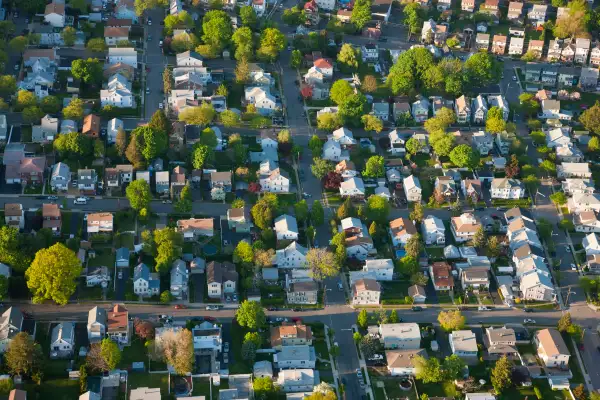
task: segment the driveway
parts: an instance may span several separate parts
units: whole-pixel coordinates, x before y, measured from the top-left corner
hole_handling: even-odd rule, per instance
[[[121,301],[125,300],[125,294],[129,279],[130,275],[130,267],[119,267],[116,272],[115,279],[116,284],[115,285],[115,299]],[[118,277],[118,272],[122,272],[122,277],[120,280]]]
[[[205,283],[204,274],[201,273],[191,274],[191,279],[193,283],[194,293],[194,297],[195,303],[204,303]]]

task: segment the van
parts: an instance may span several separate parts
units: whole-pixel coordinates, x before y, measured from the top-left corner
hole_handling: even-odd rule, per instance
[[[79,197],[74,200],[74,204],[79,205],[83,205],[87,204],[87,199],[84,197]]]

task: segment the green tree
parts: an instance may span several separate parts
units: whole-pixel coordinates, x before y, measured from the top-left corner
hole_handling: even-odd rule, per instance
[[[23,121],[25,123],[33,124],[35,123],[39,123],[39,122],[44,115],[44,113],[39,107],[35,106],[31,106],[25,108],[22,113]]]
[[[410,219],[419,223],[423,221],[424,217],[424,211],[423,207],[421,203],[417,202],[414,206],[412,211],[410,212],[409,217]]]
[[[74,78],[79,79],[84,83],[93,84],[98,84],[102,82],[103,76],[103,66],[97,58],[90,58],[86,59],[77,59],[71,62],[71,72]]]
[[[424,383],[435,383],[440,382],[443,378],[443,373],[438,359],[434,357],[427,359],[422,356],[416,356],[413,360],[413,365],[415,366],[416,372],[415,377],[420,380]]]
[[[341,220],[350,217],[355,217],[357,216],[357,212],[350,197],[347,197],[337,211],[337,217]]]
[[[257,17],[256,13],[252,6],[245,6],[240,8],[240,17],[243,25],[248,27],[252,27],[256,26],[258,20]]]
[[[405,244],[406,255],[414,258],[415,260],[418,259],[423,247],[422,245],[421,238],[419,234],[415,234],[410,237],[407,241],[406,246]]]
[[[86,47],[89,51],[96,52],[105,52],[107,48],[104,38],[92,38],[87,42]]]
[[[322,159],[318,157],[315,157],[311,166],[311,171],[317,179],[322,180],[325,176],[329,172],[334,170],[334,166],[330,161]]]
[[[192,204],[193,200],[189,184],[187,184],[181,191],[179,198],[174,206],[175,210],[181,213],[190,213],[192,210]]]
[[[218,10],[211,10],[206,13],[203,19],[202,26],[202,30],[203,34],[202,38],[203,42],[212,48],[214,52],[218,53],[222,51],[230,40],[233,32],[230,18],[224,11]]]
[[[0,78],[0,95],[6,95],[15,93],[17,89],[16,80],[14,76],[10,75],[1,75]]]
[[[278,201],[276,195],[270,193],[265,195],[251,208],[251,214],[255,225],[261,230],[265,230],[271,227],[274,218],[278,208]]]
[[[556,205],[561,206],[567,203],[567,196],[563,193],[565,192],[556,192],[550,195],[550,200]]]
[[[301,66],[303,58],[302,53],[301,51],[296,49],[292,51],[290,59],[290,67],[294,69],[298,69]]]
[[[235,249],[233,255],[233,261],[236,263],[241,263],[246,265],[250,265],[254,259],[254,251],[251,245],[247,241],[242,240],[238,244]]]
[[[581,384],[572,389],[572,393],[575,400],[588,400],[588,397],[585,388],[583,384]]]
[[[532,116],[536,114],[540,107],[540,106],[534,95],[530,93],[522,93],[519,97],[521,111],[524,115],[528,117]]]
[[[561,332],[567,332],[568,329],[572,324],[571,314],[569,312],[562,314],[562,315],[558,322],[557,329]]]
[[[84,106],[83,101],[79,98],[73,98],[67,106],[63,108],[63,117],[66,119],[72,119],[80,122],[83,118],[84,112]]]
[[[8,279],[6,276],[2,275],[0,277],[0,300],[4,300],[6,298],[8,291]]]
[[[499,80],[501,73],[501,67],[497,60],[490,54],[481,52],[475,54],[467,59],[464,64],[465,72],[466,73],[465,78],[471,87],[483,87]]]
[[[101,355],[105,362],[108,370],[114,370],[119,363],[121,359],[121,352],[118,346],[112,339],[108,338],[104,338],[101,343]]]
[[[420,141],[419,140],[414,138],[411,138],[407,140],[405,144],[405,148],[408,153],[412,155],[415,155],[424,148],[424,144]]]
[[[252,30],[248,27],[243,27],[238,29],[233,33],[232,40],[236,47],[235,54],[235,59],[238,60],[247,59],[251,59],[254,53],[254,40]]]
[[[352,11],[351,18],[351,22],[359,29],[363,28],[367,22],[371,21],[371,0],[357,0],[354,4]]]
[[[344,43],[341,48],[337,56],[338,63],[342,69],[346,69],[348,71],[354,71],[358,69],[360,57],[359,51],[354,49],[351,43]]]
[[[274,384],[272,379],[268,377],[258,377],[253,380],[253,389],[255,397],[259,400],[273,400],[277,398],[280,391],[278,387]]]
[[[219,118],[222,124],[226,127],[236,127],[240,125],[241,119],[239,115],[235,112],[231,110],[226,110],[219,114]]]
[[[371,178],[379,178],[385,176],[384,163],[384,158],[381,156],[371,156],[367,161],[365,165],[365,169],[363,172],[363,176]]]
[[[442,367],[445,377],[445,379],[453,381],[453,380],[461,378],[466,365],[465,361],[461,358],[455,354],[448,356],[444,359]]]
[[[334,254],[325,248],[311,248],[306,255],[306,261],[312,277],[314,280],[321,281],[328,277],[336,276],[340,270],[340,266]]]
[[[11,374],[20,375],[31,375],[37,373],[41,370],[44,356],[40,345],[34,342],[33,338],[26,332],[20,332],[15,335],[9,343],[4,356],[4,360],[7,367]]]
[[[323,144],[321,140],[317,135],[313,135],[310,139],[308,145],[309,149],[310,149],[313,156],[314,157],[320,156],[322,152]]]
[[[331,131],[335,130],[341,127],[343,123],[339,115],[332,113],[321,113],[317,118],[317,126],[319,129]],[[322,145],[317,137],[319,141],[319,149],[321,149]]]
[[[418,272],[410,276],[410,283],[413,285],[424,286],[426,285],[428,281],[428,277],[426,276],[421,272]]]
[[[573,0],[567,4],[568,12],[557,19],[553,29],[554,36],[560,39],[567,38],[567,37],[574,38],[580,35],[587,35],[587,32],[590,20],[590,14],[587,2],[580,0]]]
[[[65,45],[65,46],[70,47],[74,45],[76,40],[76,31],[73,27],[69,26],[63,28],[63,30],[61,33],[62,38]]]
[[[314,226],[321,226],[324,222],[324,211],[322,205],[319,200],[315,200],[311,208],[311,221]]]
[[[195,143],[191,156],[192,158],[192,165],[194,169],[202,169],[206,161],[210,155],[211,151],[209,147],[200,143]]]
[[[62,103],[58,97],[51,95],[50,95],[43,98],[40,103],[40,107],[43,112],[51,114],[55,114],[59,112],[62,107]]]
[[[448,332],[463,329],[466,323],[466,319],[459,310],[451,310],[447,311],[441,311],[438,315],[438,321],[443,329]]]
[[[256,330],[262,327],[266,324],[266,317],[264,311],[259,302],[244,300],[240,305],[235,315],[236,320],[239,325],[248,329],[252,330]]]
[[[10,40],[8,44],[9,44],[10,49],[15,52],[22,53],[23,53],[29,42],[26,36],[17,36]]]
[[[455,143],[455,139],[454,135],[447,133],[442,132],[444,131],[439,131],[434,133],[430,134],[430,139],[429,141],[433,149],[437,155],[442,156],[448,156],[452,150]]]
[[[583,112],[579,117],[579,121],[583,124],[586,129],[596,134],[600,134],[600,102],[597,101],[594,105]]]
[[[307,220],[309,215],[309,208],[307,203],[304,199],[294,205],[295,213],[296,217],[299,222],[303,222]]]
[[[155,262],[156,260],[155,270],[162,275],[164,275],[169,272],[173,262],[182,255],[183,236],[173,228],[167,228],[169,227],[153,231],[153,240],[149,247],[155,249]]]
[[[368,359],[373,357],[377,352],[380,346],[378,341],[369,335],[365,335],[360,339],[359,346],[361,351],[364,358]]]
[[[148,182],[142,179],[136,179],[127,186],[126,191],[126,196],[129,201],[131,207],[138,212],[144,208],[148,209],[152,200],[152,196]]]
[[[495,259],[500,255],[501,249],[499,240],[497,236],[491,236],[487,238],[486,255],[492,259]]]
[[[390,210],[390,206],[388,201],[385,197],[375,195],[371,195],[367,200],[367,204],[365,210],[365,214],[369,220],[376,221],[383,223],[387,220]]]
[[[359,313],[357,319],[357,325],[362,329],[366,329],[368,326],[368,314],[366,309],[362,309]]]
[[[472,240],[473,246],[477,247],[477,248],[481,249],[486,245],[487,241],[487,236],[483,227],[484,226],[480,226],[475,233]]]
[[[495,391],[499,394],[503,392],[512,386],[512,363],[508,360],[506,356],[504,356],[498,360],[495,365],[491,372],[491,381]]]
[[[148,125],[135,128],[132,132],[132,137],[138,138],[139,141],[142,145],[141,154],[147,162],[149,162],[154,159],[160,154],[163,153],[168,146],[168,139],[166,131],[154,129]]]
[[[279,53],[285,48],[286,40],[285,36],[276,28],[271,27],[264,29],[261,33],[260,46],[257,53],[260,57],[272,62],[276,59]]]
[[[361,122],[363,123],[365,131],[376,131],[374,132],[379,133],[382,131],[383,127],[383,121],[379,118],[373,115],[368,114],[361,116]]]
[[[241,59],[243,60],[238,60],[235,71],[235,78],[237,83],[243,83],[248,82],[250,78],[250,74],[249,65],[247,59]]]
[[[339,113],[340,117],[350,125],[357,126],[359,123],[363,114],[364,114],[367,101],[366,97],[361,93],[354,93],[347,98],[343,103],[339,105]]]
[[[467,167],[472,169],[476,168],[479,164],[479,159],[480,159],[478,151],[474,149],[467,145],[458,145],[450,152],[449,157],[453,164],[459,167]]]
[[[152,116],[148,124],[148,127],[155,131],[161,131],[167,133],[171,132],[171,123],[166,116],[163,110],[157,110]],[[138,132],[135,129],[134,132]]]
[[[141,151],[143,145],[139,136],[135,135],[131,135],[130,140],[125,152],[126,157],[131,163],[135,169],[142,169],[145,164],[144,162],[144,158]]]
[[[27,281],[27,285],[33,295],[33,302],[37,304],[47,300],[51,300],[60,305],[66,304],[71,296],[75,291],[82,268],[81,263],[74,252],[61,243],[58,243],[48,248],[39,250],[36,254],[31,266],[27,270],[25,274]]]
[[[488,116],[486,120],[486,131],[493,133],[498,133],[502,132],[506,130],[506,123],[502,116],[502,110],[497,107],[493,107],[488,111]],[[495,115],[495,111],[500,111],[500,116]],[[490,112],[492,113],[490,117]]]
[[[160,295],[160,302],[164,304],[168,304],[173,300],[173,296],[169,290],[164,290]]]
[[[558,224],[559,228],[564,230],[567,231],[571,232],[575,230],[575,227],[572,221],[568,219],[562,219]]]
[[[590,152],[597,152],[599,149],[600,151],[600,138],[597,136],[593,136],[589,141],[587,147],[587,151]]]
[[[210,124],[214,119],[216,115],[216,112],[212,104],[204,102],[201,106],[189,107],[185,108],[182,112],[179,113],[179,121],[182,121],[189,125],[197,125],[204,126]]]
[[[395,309],[393,309],[390,314],[389,321],[389,323],[398,323],[399,321],[399,319],[397,313]]]
[[[22,89],[18,91],[16,99],[16,103],[15,105],[17,110],[22,110],[25,108],[35,106],[37,105],[37,99],[33,93]]]
[[[349,82],[345,80],[336,80],[333,84],[330,90],[330,99],[337,104],[340,105],[346,101],[350,96],[354,94],[354,90],[351,86]]]

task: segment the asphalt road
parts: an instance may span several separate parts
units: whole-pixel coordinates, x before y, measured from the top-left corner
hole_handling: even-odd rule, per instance
[[[161,92],[163,85],[162,74],[167,64],[167,58],[163,53],[162,49],[159,45],[159,41],[163,35],[163,27],[159,22],[165,18],[165,12],[163,8],[155,8],[146,12],[148,17],[152,18],[152,25],[145,24],[146,38],[150,35],[153,39],[150,41],[146,40],[145,44],[144,61],[144,66],[151,69],[145,72],[144,101],[144,108],[143,119],[149,119],[159,107],[159,103],[164,102],[164,96]],[[146,94],[146,89],[150,89],[150,94]]]

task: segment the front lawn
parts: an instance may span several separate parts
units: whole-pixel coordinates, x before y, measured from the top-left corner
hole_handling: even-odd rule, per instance
[[[247,374],[252,372],[251,366],[243,359],[241,350],[244,336],[247,331],[242,327],[234,320],[231,325],[231,352],[233,357],[230,361],[229,370],[230,374]],[[230,362],[233,361],[233,364]]]
[[[382,282],[382,293],[381,297],[382,301],[382,304],[405,304],[405,297],[408,296],[408,288],[412,285],[407,281],[396,281],[392,282],[390,281],[386,282]]]
[[[61,214],[62,223],[61,230],[61,234],[67,236],[71,234],[71,226],[72,212],[66,211],[63,210]]]
[[[106,266],[110,268],[114,266],[115,262],[115,256],[112,252],[112,248],[101,248],[99,249],[95,249],[95,257],[88,259],[88,267],[97,267]]]
[[[77,399],[80,393],[79,382],[78,380],[69,380],[67,377],[62,379],[52,379],[48,380],[44,379],[40,385],[37,385],[32,382],[29,382],[24,385],[24,388],[27,392],[29,399],[40,399],[51,398],[54,400],[68,400]]]

